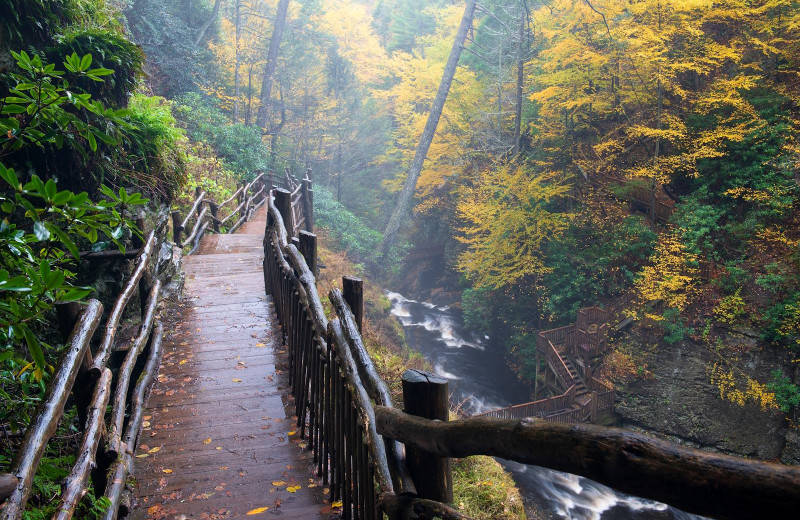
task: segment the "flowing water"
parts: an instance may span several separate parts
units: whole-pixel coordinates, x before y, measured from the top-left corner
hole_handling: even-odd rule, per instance
[[[452,309],[409,299],[397,293],[387,292],[392,304],[392,314],[399,318],[404,327],[409,345],[427,358],[437,374],[449,380],[452,402],[470,414],[529,401],[529,392],[507,365],[499,348],[492,344],[490,337],[480,336],[464,328],[460,314]],[[663,504],[622,494],[586,478],[543,468],[500,460],[513,475],[527,505],[541,513],[536,517],[563,518],[578,520],[699,520],[702,518],[685,513]]]

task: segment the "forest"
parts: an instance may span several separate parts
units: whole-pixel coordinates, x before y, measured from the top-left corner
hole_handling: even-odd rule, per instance
[[[406,343],[407,325],[393,307],[392,293],[454,311],[462,326],[505,364],[533,401],[547,385],[539,332],[573,324],[581,308],[615,309],[615,331],[594,367],[594,377],[616,391],[615,424],[716,452],[797,465],[800,455],[800,1],[789,0],[382,0],[0,0],[0,398],[0,473],[7,470],[66,347],[55,325],[58,305],[96,298],[107,303],[124,275],[111,266],[105,274],[81,261],[89,253],[125,254],[143,241],[145,223],[162,210],[190,208],[196,188],[222,201],[263,172],[313,179],[323,285],[348,268],[367,280],[368,344],[385,378],[405,367],[436,365]],[[501,505],[517,492],[499,465],[485,461],[456,469],[470,515],[497,506],[486,518],[521,518],[526,513]],[[53,516],[60,483],[75,460],[54,444],[37,475],[26,520]],[[100,518],[108,503],[88,493],[75,518]],[[75,444],[78,417],[69,416],[57,434],[63,445]],[[496,491],[479,487],[490,480],[498,482]]]

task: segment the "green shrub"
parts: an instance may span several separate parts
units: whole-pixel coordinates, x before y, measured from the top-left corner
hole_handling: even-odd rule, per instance
[[[180,145],[185,138],[172,113],[172,103],[160,97],[135,94],[130,100],[128,120],[132,127],[124,131],[124,141],[126,153],[119,158],[118,166],[122,167],[123,175],[137,184],[147,186],[152,190],[172,199],[179,191],[185,179],[186,158]]]
[[[686,336],[695,332],[692,328],[686,326],[686,318],[680,315],[680,309],[670,308],[663,311],[663,320],[658,322],[664,333],[664,341],[669,344],[674,344],[685,339]]]
[[[394,245],[384,259],[380,259],[380,248],[382,241],[382,234],[366,226],[363,221],[334,199],[336,198],[326,189],[318,186],[314,188],[314,205],[315,225],[326,228],[339,247],[355,260],[367,264],[380,272],[390,274],[396,273],[399,269],[408,246],[404,243]]]
[[[75,86],[91,94],[94,99],[103,99],[106,104],[119,108],[127,105],[129,96],[136,88],[137,78],[141,71],[144,59],[141,49],[125,37],[120,31],[114,30],[92,28],[71,30],[58,38],[58,43],[47,52],[48,59],[52,61],[75,52],[79,55],[92,54],[95,67],[102,67],[114,70],[114,74],[103,82],[96,82],[85,79],[76,82]]]
[[[775,394],[775,398],[781,410],[786,413],[792,409],[800,406],[800,386],[793,383],[789,377],[784,374],[781,370],[774,370],[771,374],[771,380],[767,385],[768,390]]]
[[[271,166],[269,153],[263,143],[260,128],[230,123],[226,114],[220,110],[212,100],[195,93],[191,93],[181,97],[176,108],[176,113],[192,140],[206,142],[212,146],[215,152],[240,179],[249,180],[253,178],[260,172],[268,171]]]
[[[462,307],[465,325],[469,328],[486,335],[490,334],[494,310],[491,288],[467,288],[462,293],[461,303]]]

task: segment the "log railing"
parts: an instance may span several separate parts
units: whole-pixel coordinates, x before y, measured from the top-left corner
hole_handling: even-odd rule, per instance
[[[297,241],[291,239],[284,222],[292,218],[290,205],[278,206],[278,190],[269,203],[265,241],[264,273],[266,290],[272,294],[288,347],[291,384],[301,436],[308,439],[319,474],[332,491],[332,500],[342,502],[342,519],[379,518],[420,518],[465,519],[461,514],[440,501],[423,498],[430,492],[404,455],[402,445],[435,460],[476,455],[487,455],[579,474],[628,493],[665,502],[690,512],[721,519],[792,518],[800,507],[800,468],[747,460],[700,451],[625,430],[585,424],[561,424],[553,421],[580,423],[604,407],[613,407],[613,389],[593,377],[586,381],[593,399],[542,419],[510,420],[482,417],[453,421],[431,420],[394,409],[387,387],[375,370],[360,336],[362,310],[359,285],[347,277],[343,281],[344,293],[334,289],[328,296],[336,316],[327,319],[315,285],[315,257],[299,253],[313,251],[314,234],[301,231]],[[549,340],[542,338],[557,357],[559,352]],[[572,386],[564,397],[565,403],[576,390]],[[408,399],[404,374],[404,402]]]
[[[219,233],[224,229],[226,233],[233,233],[244,223],[248,221],[259,208],[266,203],[269,186],[275,175],[262,173],[251,181],[241,186],[231,197],[219,203],[208,197],[206,192],[199,187],[195,190],[195,200],[186,215],[182,218],[179,209],[172,212],[173,241],[182,247],[192,246],[191,253],[196,250],[203,235],[211,229],[214,233]],[[220,211],[236,203],[226,216],[221,217]],[[188,233],[184,239],[183,234],[188,230]]]
[[[304,256],[301,252],[315,251],[313,234],[301,230],[297,241],[291,239],[284,222],[293,218],[288,191],[275,189],[269,203],[265,236],[264,273],[266,291],[272,295],[288,348],[290,384],[294,395],[299,434],[308,440],[319,475],[331,491],[331,499],[342,503],[342,519],[378,519],[385,513],[392,519],[407,518],[412,512],[422,518],[434,518],[425,514],[446,514],[446,518],[463,519],[458,512],[441,503],[418,498],[415,483],[406,464],[404,449],[398,442],[384,440],[375,429],[374,403],[392,407],[392,399],[388,387],[378,374],[364,347],[360,332],[362,315],[361,280],[347,278],[343,281],[344,292],[335,289],[327,296],[336,315],[327,319],[317,291],[314,272],[316,261],[311,255]]]
[[[163,328],[156,318],[161,286],[158,272],[152,268],[152,256],[168,219],[164,213],[141,247],[138,259],[104,324],[104,332],[94,353],[90,346],[103,317],[103,304],[91,299],[81,312],[75,304],[68,304],[58,310],[62,329],[71,331],[61,358],[46,388],[45,395],[26,430],[11,466],[11,472],[0,477],[0,520],[20,520],[31,492],[33,481],[48,443],[57,430],[71,395],[77,410],[82,435],[74,466],[63,483],[58,508],[53,516],[54,520],[69,520],[87,491],[90,480],[96,496],[107,496],[112,504],[103,516],[106,520],[116,519],[140,427],[145,398],[160,363],[160,348]],[[141,320],[137,335],[125,346],[116,346],[116,335],[119,323],[137,289],[142,300],[147,299],[141,307]],[[118,347],[128,350],[123,364],[114,377],[108,365],[111,354]],[[147,359],[144,369],[136,370],[137,362],[146,355]],[[107,406],[111,404],[110,420],[107,420]]]
[[[685,511],[718,519],[793,518],[800,509],[800,467],[763,462],[702,451],[626,430],[587,424],[562,424],[531,420],[506,420],[487,418],[472,418],[444,423],[412,416],[391,408],[377,406],[375,411],[378,433],[424,450],[437,457],[464,457],[474,455],[489,455],[584,476],[626,493],[667,503]]]

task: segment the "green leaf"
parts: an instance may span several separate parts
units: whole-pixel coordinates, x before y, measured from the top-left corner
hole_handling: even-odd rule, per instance
[[[80,70],[82,71],[86,71],[91,66],[92,60],[92,55],[90,54],[85,54],[81,60],[80,65]]]
[[[0,112],[0,114],[20,114],[25,112],[29,109],[24,106],[12,104],[4,106]],[[30,105],[35,106],[36,105]]]
[[[16,174],[13,169],[6,169],[4,166],[0,165],[0,175],[13,189],[18,190],[20,186],[20,183]]]
[[[29,351],[37,368],[43,371],[46,365],[44,355],[39,341],[33,333],[24,325],[18,326],[22,329]]]
[[[59,296],[58,300],[61,302],[68,302],[81,300],[85,298],[92,292],[92,288],[79,287],[81,288],[72,288],[68,290],[64,293]]]
[[[44,241],[50,239],[51,234],[47,227],[44,223],[40,221],[36,221],[34,224],[34,234],[38,241]]]
[[[87,71],[87,75],[96,76],[106,76],[110,75],[114,73],[114,70],[105,68],[99,68],[95,69],[92,69]]]
[[[47,227],[58,239],[68,250],[75,260],[79,260],[79,252],[76,246],[69,236],[61,229],[51,224],[47,224]]]
[[[90,149],[94,152],[98,151],[97,150],[97,142],[93,133],[88,131],[86,136],[88,140],[90,147]]]

